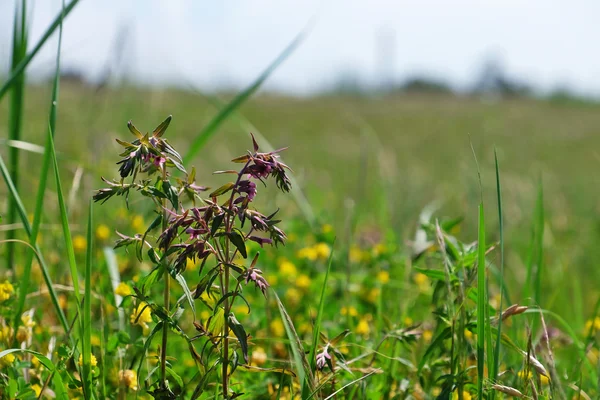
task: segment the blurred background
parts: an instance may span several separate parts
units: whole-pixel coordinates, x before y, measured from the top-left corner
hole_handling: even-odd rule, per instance
[[[300,197],[267,196],[268,202],[301,221],[315,219],[332,225],[342,240],[360,242],[387,235],[401,248],[413,237],[422,208],[435,203],[439,217],[465,217],[461,235],[466,240],[476,240],[479,183],[470,141],[480,162],[490,241],[498,240],[494,156],[496,147],[503,179],[509,275],[520,282],[524,277],[537,196],[543,187],[545,264],[551,273],[545,283],[551,287],[576,271],[589,277],[580,285],[596,292],[600,209],[597,170],[600,159],[600,55],[592,47],[600,33],[600,3],[591,1],[551,2],[538,0],[442,1],[274,1],[254,0],[221,2],[82,0],[65,21],[63,41],[57,145],[73,198],[71,212],[85,214],[88,193],[101,185],[100,176],[115,177],[116,137],[127,138],[126,122],[131,119],[142,131],[150,131],[170,113],[174,118],[168,134],[182,153],[237,93],[252,85],[298,36],[303,35],[252,96],[223,123],[195,158],[199,182],[214,186],[222,182],[210,172],[229,168],[229,160],[250,146],[249,132],[258,133],[274,147],[290,146],[282,157],[294,170]],[[28,68],[22,141],[43,146],[57,42],[56,33]],[[30,43],[35,43],[62,8],[59,0],[33,2],[29,16]],[[8,76],[15,1],[0,2],[0,76]],[[27,152],[22,155],[22,185],[37,186],[39,154]],[[0,102],[0,138],[7,138],[8,101]],[[108,220],[115,217],[103,207],[99,211]],[[56,206],[49,197],[48,208]]]

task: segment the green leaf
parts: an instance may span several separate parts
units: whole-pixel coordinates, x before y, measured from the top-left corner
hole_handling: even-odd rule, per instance
[[[235,317],[233,313],[230,313],[228,319],[230,328],[233,332],[238,340],[240,344],[244,359],[245,363],[248,364],[248,348],[247,335],[243,326]]]
[[[233,230],[232,232],[228,233],[228,236],[230,240],[238,250],[244,259],[248,258],[247,257],[247,253],[245,244],[244,240],[242,236],[237,230]]]
[[[191,292],[184,277],[181,273],[177,273],[173,278],[177,281],[184,291],[184,294],[187,299],[192,311],[195,314],[196,313],[195,308],[193,297]]]
[[[169,375],[174,379],[177,385],[181,388],[185,387],[184,386],[184,384],[182,378],[171,368],[167,366],[165,369],[168,374]]]
[[[91,317],[92,285],[92,258],[93,250],[92,245],[93,241],[92,218],[92,201],[90,198],[88,209],[87,245],[86,256],[85,285],[82,328],[83,338],[82,360],[83,364],[82,374],[83,392],[85,397],[90,398],[94,397],[92,390],[91,355],[91,339],[92,321]]]
[[[222,334],[225,320],[224,316],[224,312],[223,308],[217,307],[215,312],[209,319],[207,326],[207,331],[211,333],[214,336],[218,336]]]
[[[226,184],[217,189],[211,193],[210,192],[209,197],[214,198],[212,197],[217,197],[223,194],[228,192],[228,191],[232,190],[235,185],[233,182],[230,182]]]
[[[170,123],[173,115],[169,115],[153,132],[153,136],[156,137],[160,137],[164,134]]]
[[[211,234],[213,237],[221,225],[224,219],[225,215],[225,213],[220,213],[222,214],[216,215],[214,216],[211,225]]]

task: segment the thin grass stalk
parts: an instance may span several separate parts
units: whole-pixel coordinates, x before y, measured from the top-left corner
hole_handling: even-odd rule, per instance
[[[37,43],[35,47],[27,55],[24,59],[19,62],[15,69],[11,72],[9,77],[0,88],[0,101],[15,82],[24,71],[25,69],[49,38],[60,25],[65,17],[66,18],[80,0],[73,0],[66,6],[65,6],[53,21],[44,34]]]
[[[83,339],[82,337],[83,347],[82,358],[83,366],[82,370],[83,374],[82,378],[83,388],[83,392],[86,399],[93,399],[92,388],[91,359],[91,298],[92,286],[91,282],[92,268],[93,241],[92,228],[92,202],[90,198],[88,213],[87,242],[86,256],[85,279],[85,287],[83,309],[83,320],[82,327]]]
[[[504,288],[504,224],[502,204],[501,185],[498,159],[496,149],[494,149],[496,180],[499,227],[500,255],[500,287]],[[500,302],[497,315],[498,319],[498,332],[496,338],[496,342],[494,350],[494,369],[490,372],[494,383],[497,383],[500,361],[500,347],[502,332],[502,326],[503,322],[501,316],[503,308],[504,290],[501,289],[500,296]],[[492,399],[496,396],[493,391]]]
[[[241,92],[218,113],[202,130],[193,140],[183,158],[184,164],[189,163],[193,158],[204,146],[207,142],[216,132],[218,127],[237,109],[253,94],[257,91],[260,87],[268,78],[294,51],[302,42],[306,36],[312,25],[310,25],[299,33],[293,40],[263,72],[246,88]]]
[[[15,71],[18,65],[26,55],[27,47],[27,4],[26,0],[22,0],[19,7],[18,1],[15,7],[11,63],[11,72]],[[9,140],[17,141],[21,139],[22,124],[25,92],[25,74],[21,74],[14,82],[12,87],[8,125]],[[19,148],[15,147],[10,147],[8,157],[10,172],[16,189],[19,190]],[[16,236],[16,230],[8,230],[6,239],[8,239],[6,255],[7,268],[13,269],[14,265],[14,253],[15,247],[12,241]],[[9,197],[7,220],[8,225],[16,222],[18,212],[14,197]]]
[[[167,350],[169,326],[166,322],[163,326],[160,360],[160,380],[161,378],[160,386],[163,390],[167,388],[166,379],[167,381],[166,372],[166,366]],[[170,291],[170,274],[168,270],[168,261],[166,256],[163,261],[164,265],[164,270],[165,282],[163,294],[163,301],[166,312],[169,313]],[[166,199],[162,199],[162,207],[163,211],[162,224],[162,231],[167,230],[168,221],[167,204]],[[167,168],[164,164],[162,177],[163,181],[167,181]]]
[[[39,256],[39,261],[43,276],[49,292],[50,294],[51,300],[61,324],[68,337],[72,340],[69,333],[69,326],[65,316],[59,304],[57,295],[54,289],[51,277],[50,276],[47,264],[41,253],[41,250],[36,242],[34,246]],[[19,216],[26,232],[30,238],[32,233],[32,228],[27,216],[28,215],[23,205],[19,195],[13,183],[3,158],[0,154],[0,172],[2,175],[8,188],[9,193],[14,196],[17,204]]]

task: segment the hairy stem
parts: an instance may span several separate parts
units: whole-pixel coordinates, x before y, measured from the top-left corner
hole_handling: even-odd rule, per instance
[[[166,388],[166,360],[167,354],[168,332],[169,328],[166,322],[163,326],[161,350],[160,360],[161,386],[162,388]],[[168,262],[166,258],[163,261],[165,280],[163,299],[166,312],[169,313],[170,293],[170,275],[168,271]],[[167,228],[167,222],[168,216],[166,206],[166,199],[162,199],[163,216],[162,221],[162,229],[164,232]],[[163,181],[166,181],[167,177],[167,171],[166,166],[163,166]]]

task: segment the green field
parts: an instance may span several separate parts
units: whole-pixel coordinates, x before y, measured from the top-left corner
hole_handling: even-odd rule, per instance
[[[246,398],[310,398],[311,390],[300,393],[302,385],[312,385],[314,398],[327,398],[339,389],[336,398],[474,398],[481,389],[487,398],[504,395],[495,383],[551,398],[597,396],[598,344],[595,337],[599,274],[595,268],[598,257],[598,189],[594,171],[600,160],[600,105],[581,103],[560,103],[528,99],[493,101],[477,98],[425,95],[366,97],[330,96],[303,98],[258,93],[228,118],[186,168],[196,167],[196,183],[216,188],[228,179],[211,171],[233,168],[230,160],[251,148],[250,132],[260,134],[274,147],[290,147],[281,154],[297,182],[292,195],[259,186],[255,207],[268,213],[277,209],[288,238],[287,246],[264,250],[249,241],[247,265],[256,251],[262,251],[258,266],[281,299],[300,340],[300,349],[281,316],[271,290],[267,301],[249,285],[244,294],[253,307],[249,316],[243,302],[230,307],[250,336],[250,365],[276,369],[257,373],[241,365],[231,377],[231,387]],[[108,276],[117,272],[121,294],[129,293],[152,268],[150,260],[138,262],[133,251],[111,250],[118,232],[128,235],[144,231],[153,218],[152,203],[132,194],[128,210],[121,199],[94,205],[91,260],[91,325],[64,335],[38,265],[34,262],[25,310],[33,309],[31,318],[20,319],[14,312],[29,254],[26,245],[16,244],[14,264],[0,268],[0,281],[12,281],[12,290],[2,285],[0,350],[20,346],[46,355],[53,336],[62,346],[49,352],[52,375],[28,352],[0,359],[3,397],[36,398],[45,385],[56,393],[64,383],[71,398],[93,396],[81,390],[81,365],[92,364],[91,390],[96,398],[132,398],[158,386],[159,339],[150,340],[147,333],[163,319],[154,310],[135,322],[136,302],[132,297],[119,304]],[[114,139],[133,140],[126,123],[130,119],[142,132],[150,131],[170,114],[174,116],[166,136],[182,154],[218,111],[213,98],[192,92],[128,87],[100,89],[69,83],[61,84],[55,132],[56,150],[72,241],[65,240],[53,169],[49,168],[39,243],[62,308],[69,321],[77,316],[67,249],[73,247],[81,287],[85,286],[88,204],[94,190],[105,186],[100,178],[116,179],[120,147]],[[18,192],[32,221],[47,133],[51,86],[27,86],[23,108]],[[222,398],[222,372],[209,369],[220,353],[195,362],[184,339],[171,331],[167,350],[171,390],[188,399],[199,386],[202,398]],[[494,148],[497,152],[502,188],[506,293],[501,309],[515,303],[532,307],[524,314],[508,317],[502,331],[506,338],[497,357],[491,354],[497,337],[493,320],[499,306],[499,268],[501,263]],[[335,351],[333,371],[301,365],[299,353],[309,358],[316,327],[331,339],[348,328],[348,336],[329,344]],[[196,300],[196,315],[186,308],[178,323],[183,333],[194,335],[193,320],[217,330],[206,321],[220,309],[213,299]],[[490,249],[486,257],[490,310],[483,319],[477,281],[482,272],[477,237],[485,231]],[[4,159],[15,142],[8,142],[9,101],[0,103],[1,153]],[[2,229],[28,241],[21,224],[7,225],[9,191],[2,185]],[[472,145],[480,164],[486,229],[478,231],[480,190]],[[192,290],[205,275],[191,262],[183,275]],[[517,349],[536,352],[550,379],[539,372]],[[87,336],[97,364],[76,361]],[[414,240],[420,227],[428,242],[416,257]],[[439,218],[445,244],[455,250],[443,253],[434,229]],[[478,354],[477,334],[484,321],[485,360]],[[161,305],[163,277],[148,297]],[[135,378],[122,371],[134,371],[141,360],[139,388]],[[171,300],[185,294],[172,280]],[[209,340],[205,337],[193,342],[198,353]],[[322,288],[326,287],[323,314],[318,314]],[[435,210],[428,221],[419,221],[423,210]],[[553,357],[548,354],[543,333],[548,331]],[[500,374],[496,381],[489,372],[496,364]],[[547,311],[542,325],[536,305]],[[331,272],[323,285],[331,252]],[[5,263],[8,243],[0,249]],[[322,351],[327,342],[321,340],[315,351]],[[313,382],[299,380],[299,376],[313,376]],[[478,373],[476,359],[486,364]],[[296,377],[280,373],[291,369]]]

